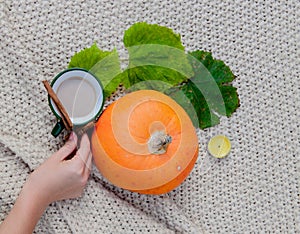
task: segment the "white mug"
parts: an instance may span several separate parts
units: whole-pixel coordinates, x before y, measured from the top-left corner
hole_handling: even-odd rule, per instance
[[[67,111],[70,118],[74,126],[81,126],[87,124],[87,123],[97,119],[100,115],[103,107],[104,101],[104,94],[102,86],[100,81],[91,73],[84,69],[78,68],[71,68],[63,71],[57,75],[51,83],[52,88],[60,100]],[[55,137],[57,137],[65,127],[62,120],[59,112],[55,104],[48,95],[49,104],[50,108],[57,118],[58,120],[51,133]],[[85,107],[89,106],[88,113],[86,111],[79,112],[82,110],[78,109],[78,103],[79,103]],[[76,85],[72,91],[73,86],[70,86],[70,82],[76,82],[77,86]],[[63,90],[62,86],[65,88],[64,92],[59,90]],[[61,99],[60,96],[66,97]],[[75,111],[77,113],[75,116]]]

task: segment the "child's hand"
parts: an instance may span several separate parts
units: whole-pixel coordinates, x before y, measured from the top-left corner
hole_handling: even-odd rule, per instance
[[[66,160],[66,158],[77,150],[77,137],[73,132],[69,139],[63,147],[49,158],[31,174],[23,189],[28,188],[34,195],[38,199],[47,205],[54,201],[71,198],[79,197],[82,193],[87,182],[90,173],[92,157],[90,150],[90,143],[86,133],[82,138],[79,148],[72,159]]]

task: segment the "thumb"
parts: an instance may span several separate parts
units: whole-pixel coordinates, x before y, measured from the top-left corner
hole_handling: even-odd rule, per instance
[[[56,153],[60,160],[64,160],[67,157],[74,151],[77,149],[77,137],[75,133],[73,132],[72,132],[68,140],[63,147],[60,148]]]

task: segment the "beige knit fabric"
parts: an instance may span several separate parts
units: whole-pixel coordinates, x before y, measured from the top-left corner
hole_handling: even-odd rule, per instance
[[[0,69],[0,124],[0,221],[5,218],[12,206],[28,174],[62,145],[62,137],[55,139],[49,134],[56,121],[48,106],[46,93],[41,83],[42,79],[52,80],[55,75],[66,67],[70,58],[75,52],[96,42],[103,49],[110,50],[116,47],[122,57],[127,55],[122,42],[123,32],[135,22],[144,21],[168,26],[181,35],[187,51],[198,49],[211,51],[215,57],[224,61],[230,66],[237,77],[233,84],[238,88],[241,106],[231,118],[222,118],[221,124],[211,129],[198,131],[200,150],[199,157],[194,169],[188,178],[179,188],[163,196],[140,195],[117,188],[106,181],[94,167],[84,194],[81,198],[51,204],[36,227],[35,233],[246,233],[251,232],[300,233],[299,181],[300,133],[299,127],[300,113],[299,45],[300,5],[298,0],[274,1],[270,0],[242,1],[195,0],[169,1],[160,0],[144,1],[90,1],[76,0],[70,1],[0,0],[0,46],[1,50]],[[226,159],[218,160],[208,157],[206,147],[208,140],[216,134],[225,134],[232,140],[232,151]]]

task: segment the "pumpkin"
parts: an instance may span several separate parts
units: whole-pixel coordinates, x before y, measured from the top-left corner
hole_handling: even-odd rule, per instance
[[[182,107],[169,97],[157,91],[149,90],[140,90],[128,94],[122,97],[107,107],[97,122],[92,137],[92,149],[95,165],[104,177],[108,179],[111,183],[119,187],[132,191],[145,194],[161,194],[169,192],[181,184],[189,174],[193,168],[198,156],[198,139],[191,120]]]

